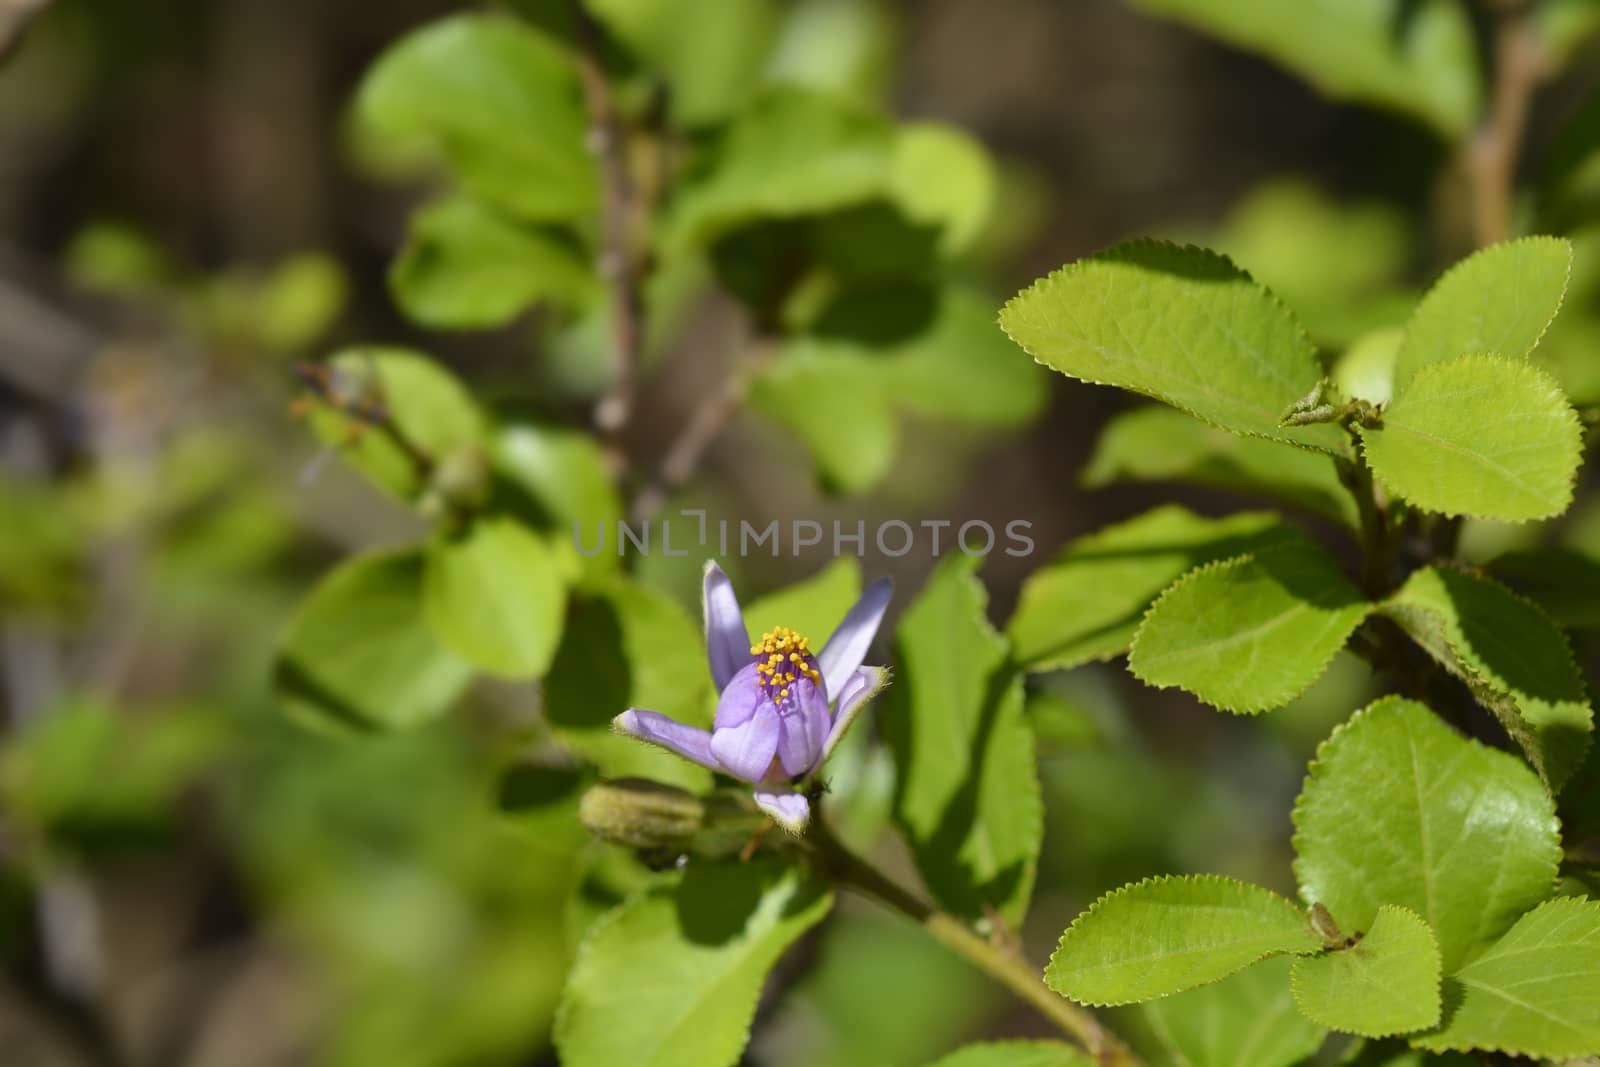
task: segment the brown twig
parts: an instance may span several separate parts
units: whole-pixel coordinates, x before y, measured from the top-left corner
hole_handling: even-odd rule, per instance
[[[1491,0],[1488,6],[1492,20],[1493,93],[1481,125],[1466,146],[1464,161],[1470,193],[1474,244],[1479,248],[1503,240],[1510,234],[1515,175],[1533,94],[1548,71],[1543,43],[1530,16],[1527,0]]]
[[[769,342],[758,342],[730,371],[718,387],[708,394],[670,444],[653,480],[641,490],[635,500],[632,517],[636,522],[652,518],[662,509],[671,493],[685,483],[698,468],[705,454],[746,400],[756,374],[771,359],[773,348]]]
[[[621,435],[632,415],[644,338],[644,308],[642,290],[642,262],[635,247],[634,233],[638,212],[637,192],[627,165],[625,132],[618,117],[602,61],[603,31],[579,1],[572,4],[580,46],[578,60],[589,123],[588,147],[600,165],[602,187],[600,273],[612,289],[615,356],[612,384],[595,408],[594,421],[616,464],[621,467]]]
[[[840,883],[900,913],[923,926],[931,936],[1006,987],[1048,1019],[1077,1044],[1101,1067],[1142,1067],[1142,1062],[1118,1037],[1102,1025],[1090,1011],[1055,993],[1044,984],[1038,972],[1018,954],[1008,953],[977,934],[964,923],[932,906],[847,849],[833,834],[819,813],[809,825],[806,838],[818,866]]]

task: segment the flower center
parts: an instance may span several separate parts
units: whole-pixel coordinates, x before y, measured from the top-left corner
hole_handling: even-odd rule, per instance
[[[775,703],[782,704],[789,702],[792,689],[802,678],[821,688],[822,682],[815,658],[809,651],[809,639],[786,627],[781,627],[763,634],[759,642],[751,646],[751,654],[756,657],[759,684],[767,697]]]

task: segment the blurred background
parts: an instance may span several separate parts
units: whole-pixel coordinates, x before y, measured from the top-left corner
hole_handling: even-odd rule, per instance
[[[642,877],[628,858],[520,810],[506,770],[545,750],[533,687],[483,682],[437,724],[354,743],[297,727],[275,705],[268,679],[278,635],[314,580],[353,549],[416,540],[423,523],[328,455],[296,416],[297,366],[355,341],[408,345],[435,355],[495,407],[584,424],[604,376],[579,325],[536,311],[492,330],[422,330],[397,309],[386,274],[427,187],[351,122],[350,101],[369,63],[406,32],[461,7],[438,0],[0,0],[0,803],[0,1064],[57,1065],[536,1064],[555,1062],[548,1036],[562,979],[583,924]],[[1132,234],[1175,235],[1223,247],[1280,291],[1330,347],[1395,319],[1438,269],[1472,244],[1449,151],[1420,125],[1367,107],[1329,102],[1277,67],[1110,0],[793,0],[773,41],[792,63],[845,63],[856,92],[902,118],[939,118],[978,137],[998,161],[995,205],[961,270],[998,303],[1043,272]],[[1312,747],[1371,690],[1365,666],[1341,658],[1313,692],[1274,716],[1244,722],[1138,685],[1114,663],[1050,677],[1031,696],[1047,805],[1047,840],[1025,944],[1041,963],[1066,920],[1110,885],[1162,871],[1214,870],[1290,890],[1287,813]],[[782,428],[736,414],[671,503],[751,519],[894,517],[1030,521],[1034,558],[992,557],[983,571],[997,622],[1010,613],[1021,579],[1066,540],[1172,498],[1211,514],[1242,504],[1229,494],[1134,483],[1090,462],[1098,432],[1127,400],[1038,372],[1049,402],[1038,417],[997,431],[907,419],[887,478],[855,493],[824,493]],[[1044,1033],[1041,1022],[898,919],[851,900],[778,967],[746,1062],[771,1066],[917,1064],[970,1037]],[[739,333],[729,299],[690,285],[654,363],[623,446],[631,456],[658,456],[721,374]],[[1525,155],[1536,161],[1600,76],[1589,55],[1540,95]],[[858,758],[856,840],[910,872],[882,829],[890,773],[876,748]],[[740,588],[763,593],[816,572],[827,548],[746,568]],[[908,598],[934,562],[924,550],[891,560],[867,550],[865,574],[892,573]],[[697,614],[696,561],[649,559],[642,566]],[[1510,534],[1469,530],[1469,551],[1494,551]]]

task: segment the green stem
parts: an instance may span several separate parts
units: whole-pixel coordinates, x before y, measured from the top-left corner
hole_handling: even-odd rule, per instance
[[[932,906],[845,847],[833,834],[819,813],[812,821],[806,837],[818,866],[837,882],[879,902],[921,925],[933,938],[957,953],[1045,1016],[1102,1067],[1142,1067],[1142,1062],[1122,1041],[1099,1023],[1092,1013],[1050,990],[1029,963],[980,937],[964,923]]]
[[[1379,502],[1370,469],[1358,454],[1353,458],[1335,460],[1341,482],[1351,494],[1357,506],[1360,525],[1360,544],[1362,555],[1362,587],[1369,597],[1376,599],[1388,594],[1396,542],[1386,511]]]

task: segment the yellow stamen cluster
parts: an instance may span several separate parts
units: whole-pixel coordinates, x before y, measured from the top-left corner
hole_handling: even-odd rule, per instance
[[[788,699],[792,685],[800,678],[807,678],[815,685],[821,686],[821,677],[809,648],[809,639],[786,627],[780,627],[764,634],[759,642],[752,645],[750,651],[753,656],[766,658],[758,660],[757,668],[761,683],[770,695],[777,689],[776,699]]]

